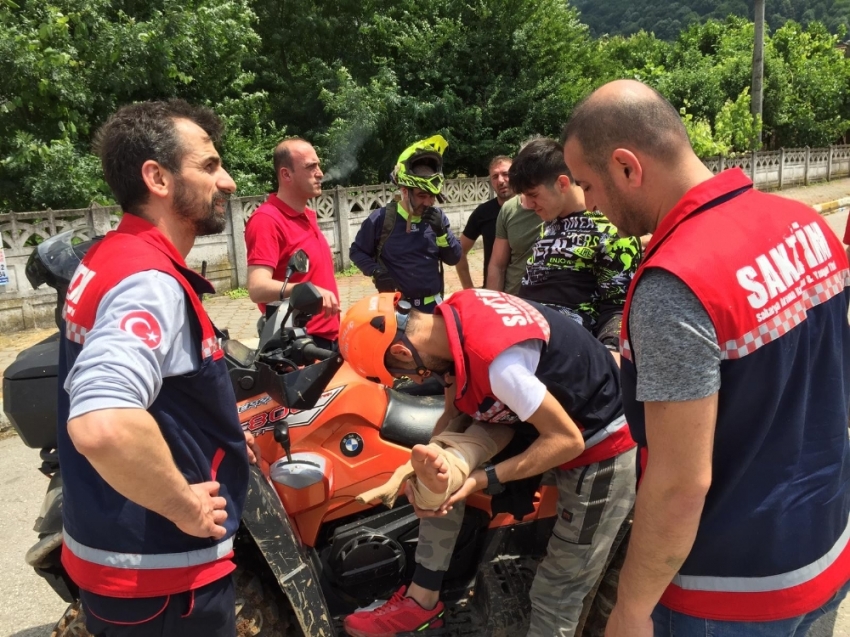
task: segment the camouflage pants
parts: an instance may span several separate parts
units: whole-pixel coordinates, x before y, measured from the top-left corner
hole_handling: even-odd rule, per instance
[[[528,637],[573,637],[581,614],[584,598],[590,591],[604,568],[609,551],[620,527],[634,504],[636,450],[590,465],[569,470],[554,470],[559,496],[556,523],[548,545],[547,554],[540,564],[531,588],[532,613]],[[445,517],[421,519],[416,557],[416,562],[431,570],[447,571],[460,527],[465,507],[456,505]]]

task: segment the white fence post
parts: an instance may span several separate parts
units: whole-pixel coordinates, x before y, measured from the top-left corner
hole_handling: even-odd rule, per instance
[[[809,177],[810,155],[810,149],[807,145],[805,148],[804,169],[804,185],[807,186],[809,185]]]
[[[832,172],[833,150],[833,145],[830,145],[828,149],[827,161],[827,165],[826,180],[831,181]]]
[[[233,263],[235,267],[236,279],[236,287],[247,287],[247,249],[244,238],[245,230],[245,216],[243,212],[243,203],[241,198],[230,198],[228,205],[228,212],[232,233]]]
[[[758,151],[754,150],[751,153],[751,178],[754,186],[756,185],[757,177],[757,161]]]
[[[334,189],[334,221],[339,224],[340,252],[341,266],[343,270],[349,268],[351,264],[349,254],[349,248],[351,244],[351,239],[350,218],[348,201],[344,190],[337,185]]]
[[[778,186],[779,190],[782,190],[784,181],[783,179],[785,160],[785,151],[784,147],[780,149],[779,161],[778,174]]]

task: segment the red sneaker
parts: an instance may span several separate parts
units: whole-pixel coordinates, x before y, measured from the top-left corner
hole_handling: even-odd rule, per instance
[[[381,606],[371,610],[356,612],[346,617],[344,621],[344,627],[347,634],[351,637],[394,637],[399,633],[421,631],[430,628],[439,628],[443,626],[444,605],[440,600],[432,610],[423,609],[414,599],[404,597],[407,588],[403,585],[390,599]]]

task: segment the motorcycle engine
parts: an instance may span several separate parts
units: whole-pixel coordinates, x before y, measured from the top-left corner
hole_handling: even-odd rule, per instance
[[[407,562],[404,549],[398,541],[367,527],[360,527],[335,536],[327,563],[330,570],[329,575],[339,589],[345,594],[357,600],[372,600],[396,589],[401,585]]]

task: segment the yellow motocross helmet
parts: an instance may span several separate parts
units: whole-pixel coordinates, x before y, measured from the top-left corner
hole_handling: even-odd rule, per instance
[[[399,157],[391,175],[393,182],[397,185],[421,189],[439,197],[444,183],[443,166],[443,154],[448,146],[448,142],[440,135],[435,135],[429,138],[416,142],[404,150]]]

